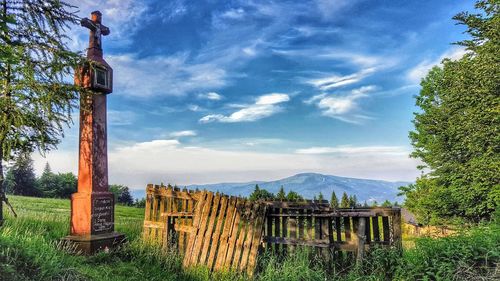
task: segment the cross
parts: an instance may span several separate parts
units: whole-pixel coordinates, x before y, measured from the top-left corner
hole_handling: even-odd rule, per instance
[[[101,42],[101,35],[107,36],[106,35],[110,34],[109,28],[101,24],[102,15],[100,11],[95,11],[91,13],[93,19],[83,18],[80,23],[84,27],[90,29],[89,48],[96,48],[102,51]]]

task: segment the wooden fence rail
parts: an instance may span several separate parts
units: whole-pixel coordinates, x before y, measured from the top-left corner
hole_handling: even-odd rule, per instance
[[[230,269],[245,271],[251,276],[255,268],[258,254],[263,247],[280,254],[298,247],[312,247],[328,261],[342,256],[342,252],[354,252],[359,262],[363,258],[365,251],[373,245],[383,245],[401,247],[401,212],[399,208],[374,208],[336,209],[330,208],[327,201],[288,202],[274,201],[265,201],[251,202],[246,199],[234,197],[206,191],[189,191],[171,187],[148,185],[146,191],[146,201],[143,237],[145,241],[166,246],[176,246],[183,255],[185,266],[204,265],[213,270]]]

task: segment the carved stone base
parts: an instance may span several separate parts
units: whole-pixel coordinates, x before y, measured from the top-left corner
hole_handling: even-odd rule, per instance
[[[62,238],[63,243],[71,247],[74,252],[78,254],[88,255],[92,255],[97,252],[102,251],[107,251],[120,245],[126,242],[126,238],[124,234],[119,233],[115,232],[110,233],[94,235],[76,236],[72,235]]]

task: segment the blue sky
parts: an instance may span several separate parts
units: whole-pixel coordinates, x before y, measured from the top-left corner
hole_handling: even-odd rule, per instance
[[[420,77],[445,57],[459,58],[464,50],[449,43],[463,39],[464,26],[456,26],[451,17],[461,11],[473,9],[473,1],[326,1],[140,1],[124,0],[92,1],[73,1],[80,9],[79,15],[86,18],[92,10],[102,10],[104,24],[110,26],[111,34],[103,39],[105,58],[114,69],[114,91],[108,98],[108,110],[110,182],[126,184],[133,188],[141,188],[150,182],[168,182],[180,184],[276,179],[300,172],[318,172],[346,176],[392,180],[413,180],[419,173],[416,168],[418,161],[408,158],[411,148],[408,138],[414,106],[413,96],[418,94]],[[46,159],[35,156],[38,171],[48,160],[55,170],[76,172],[78,141],[76,121],[57,151],[51,152]],[[68,46],[75,50],[85,50],[88,36],[86,29],[75,25],[69,33],[72,39]]]

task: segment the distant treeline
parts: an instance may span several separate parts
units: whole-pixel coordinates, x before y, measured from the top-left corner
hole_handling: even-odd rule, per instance
[[[50,165],[47,161],[41,177],[36,177],[33,165],[33,161],[28,153],[19,156],[13,164],[6,171],[3,187],[7,194],[48,198],[70,198],[72,194],[76,192],[78,179],[73,173],[54,173],[51,169]],[[127,186],[114,184],[109,186],[109,191],[115,194],[115,202],[120,204],[131,205],[144,206],[144,200],[136,200],[134,201]]]
[[[373,201],[369,204],[365,201],[362,203],[358,202],[356,195],[349,195],[345,192],[343,192],[340,202],[334,190],[333,189],[330,199],[329,203],[332,208],[349,208],[370,207],[374,207],[378,206],[385,207],[398,206],[398,202],[391,203],[390,201],[386,200],[380,205],[377,201]],[[297,201],[303,201],[307,199],[291,189],[287,194],[282,185],[276,195],[272,193],[267,190],[260,187],[257,183],[253,191],[248,198],[252,201],[261,200]],[[321,201],[325,200],[324,196],[320,191],[318,195],[314,195],[313,200]]]

